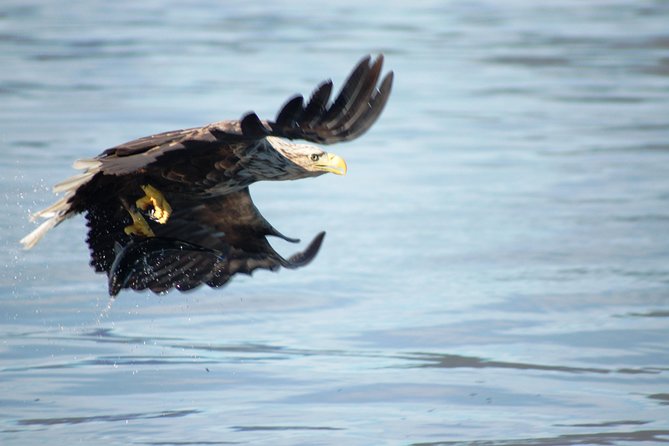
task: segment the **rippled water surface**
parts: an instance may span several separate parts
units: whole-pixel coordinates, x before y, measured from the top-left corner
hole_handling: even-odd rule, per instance
[[[669,443],[669,3],[662,1],[539,1],[329,2],[85,2],[4,0],[0,5],[0,197],[3,201],[0,265],[0,443],[4,445],[83,444],[164,445],[271,444],[278,445],[448,445],[623,445]],[[257,206],[281,232],[307,240],[322,229],[328,232],[320,257],[305,269],[238,278],[226,288],[160,296],[125,291],[110,307],[104,278],[89,270],[82,217],[61,225],[32,251],[23,252],[16,241],[32,228],[26,216],[54,200],[49,186],[72,174],[71,161],[139,136],[236,117],[251,109],[269,118],[292,92],[308,93],[321,80],[331,76],[338,86],[363,54],[383,52],[396,75],[394,93],[379,123],[360,140],[332,149],[347,159],[350,175],[252,187]],[[288,255],[296,247],[277,241],[276,248]]]

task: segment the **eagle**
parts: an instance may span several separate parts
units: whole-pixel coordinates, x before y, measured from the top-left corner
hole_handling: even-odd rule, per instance
[[[141,138],[107,149],[94,158],[75,161],[73,167],[84,171],[56,185],[53,192],[65,194],[57,202],[31,216],[31,220],[46,219],[20,242],[29,250],[51,229],[72,216],[83,213],[87,221],[91,265],[97,272],[107,274],[109,295],[114,297],[123,289],[146,290],[161,294],[172,289],[187,291],[205,284],[211,287],[222,287],[236,274],[249,274],[258,269],[276,270],[282,268],[294,269],[308,264],[318,253],[326,232],[319,232],[303,251],[284,259],[270,244],[267,237],[272,236],[296,243],[300,241],[281,234],[261,214],[252,201],[248,186],[258,181],[279,181],[303,179],[329,173],[344,175],[347,169],[344,159],[317,146],[353,140],[367,131],[382,113],[391,91],[394,73],[390,71],[382,77],[383,57],[382,53],[375,58],[368,55],[356,65],[336,97],[331,101],[333,84],[330,79],[319,84],[307,101],[300,95],[293,96],[281,108],[274,121],[260,119],[256,113],[250,111],[239,120],[223,120],[199,127],[165,132]],[[296,144],[293,140],[304,140],[313,144]]]

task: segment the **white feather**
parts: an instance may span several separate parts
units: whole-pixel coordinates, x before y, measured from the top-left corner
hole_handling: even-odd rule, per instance
[[[38,227],[26,236],[19,241],[23,245],[24,249],[30,249],[41,239],[42,239],[47,232],[61,222],[65,217],[57,215],[50,218],[44,222]]]
[[[47,220],[29,234],[20,240],[25,249],[30,249],[51,229],[73,215],[70,208],[70,200],[75,194],[79,187],[91,180],[100,170],[101,161],[93,159],[84,159],[75,161],[74,167],[80,169],[86,169],[83,173],[71,177],[62,182],[55,185],[53,189],[55,193],[65,192],[65,195],[53,204],[46,208],[35,213],[30,217],[33,222],[39,218],[47,218]]]
[[[101,161],[97,159],[91,158],[93,159],[80,159],[73,162],[73,168],[80,170],[90,170],[94,169],[98,170],[101,165]]]
[[[33,214],[30,218],[31,221],[36,221],[40,218],[49,218],[53,217],[58,214],[65,214],[69,207],[68,200],[70,196],[67,196],[60,199],[48,207],[37,212]]]
[[[73,176],[57,184],[52,188],[55,193],[72,191],[76,189],[81,185],[89,181],[97,172],[97,170],[90,170],[81,174]]]

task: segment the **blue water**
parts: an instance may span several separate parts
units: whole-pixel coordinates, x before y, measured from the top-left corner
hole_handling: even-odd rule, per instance
[[[280,445],[623,445],[669,443],[669,3],[660,0],[368,2],[157,2],[85,2],[5,0],[0,4],[0,179],[0,243],[0,441],[2,445],[84,444],[161,445],[265,444]],[[331,76],[338,86],[360,57],[381,52],[397,78],[387,109],[370,132],[354,142],[331,148],[348,161],[349,174],[288,183],[257,184],[251,189],[258,208],[281,232],[307,240],[322,229],[329,232],[317,260],[305,269],[240,277],[224,289],[157,295],[126,292],[110,303],[104,279],[89,268],[83,219],[70,220],[53,231],[32,251],[22,251],[17,241],[34,227],[26,217],[54,200],[49,187],[72,174],[71,162],[141,135],[239,117],[249,109],[271,119],[285,99]],[[275,247],[287,255],[296,248],[277,240]]]

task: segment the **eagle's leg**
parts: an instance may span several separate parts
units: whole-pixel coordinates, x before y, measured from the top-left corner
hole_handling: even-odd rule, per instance
[[[171,215],[172,209],[162,193],[157,189],[150,185],[142,185],[141,187],[146,195],[140,198],[136,201],[136,207],[144,211],[148,210],[151,206],[153,209],[152,218],[160,224],[165,224]]]
[[[145,237],[152,237],[156,236],[140,212],[126,208],[133,221],[133,224],[125,227],[124,232],[129,235],[137,235]]]

